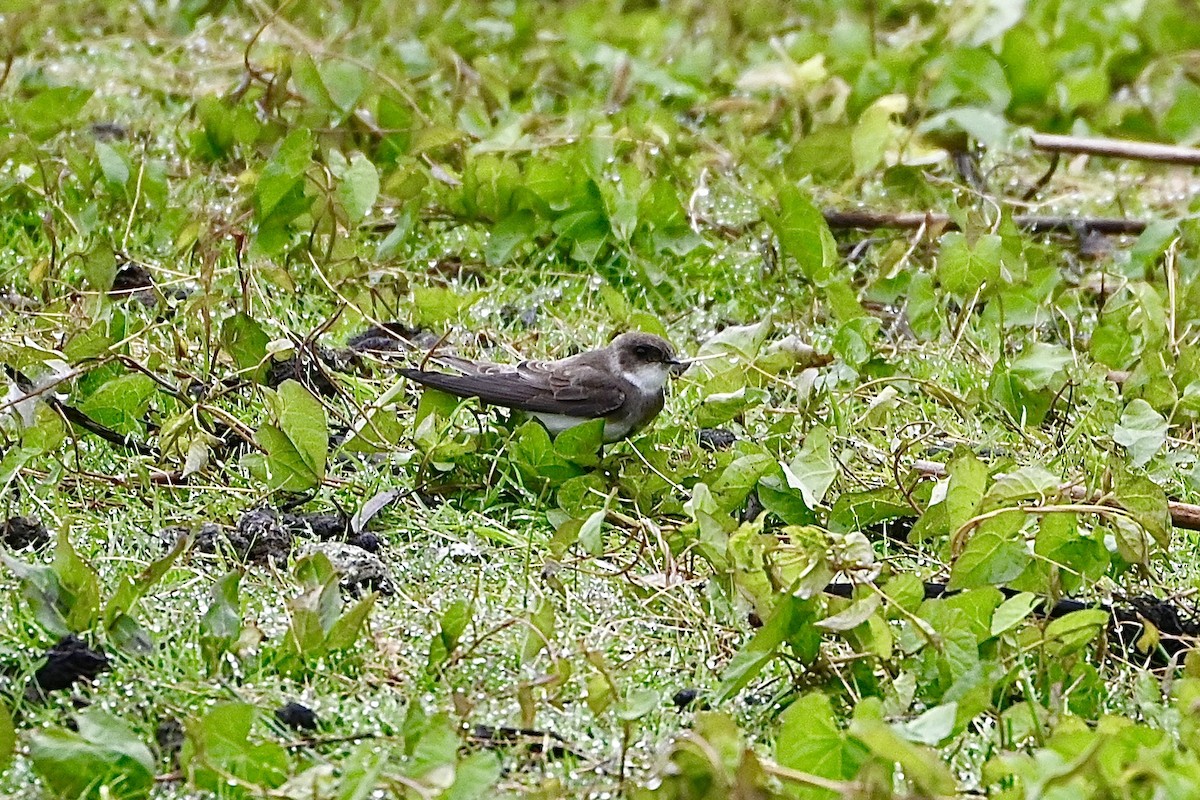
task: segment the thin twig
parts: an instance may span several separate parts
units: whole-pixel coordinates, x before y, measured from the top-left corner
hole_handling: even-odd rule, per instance
[[[1030,141],[1034,148],[1045,152],[1083,154],[1115,158],[1194,166],[1200,166],[1200,149],[1189,147],[1108,138],[1047,134],[1033,134]]]
[[[883,228],[917,229],[923,226],[948,230],[958,230],[958,224],[947,214],[938,213],[882,212],[862,210],[826,210],[823,214],[828,225],[835,229],[860,229],[871,230]],[[1066,232],[1075,234],[1081,230],[1108,235],[1137,235],[1144,231],[1148,223],[1143,220],[1109,217],[1076,217],[1033,215],[1014,215],[1013,220],[1017,226],[1032,233]]]
[[[1168,505],[1173,527],[1189,530],[1200,530],[1200,505],[1169,500]],[[1096,495],[1083,486],[1072,484],[1059,488],[1072,500],[1094,503],[1107,506],[1115,506],[1115,501],[1110,498]],[[940,478],[947,474],[946,466],[938,462],[917,459],[912,466],[914,470],[929,477]],[[998,480],[1004,475],[996,475]]]

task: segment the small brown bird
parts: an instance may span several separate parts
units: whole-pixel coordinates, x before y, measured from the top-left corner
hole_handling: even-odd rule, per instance
[[[403,375],[426,386],[461,397],[474,397],[487,404],[520,410],[539,420],[552,435],[598,418],[604,418],[603,441],[612,443],[644,428],[664,407],[664,387],[671,375],[683,372],[691,361],[677,359],[673,346],[661,337],[638,331],[617,336],[607,347],[552,361],[522,361],[515,366],[453,358],[438,359],[460,374],[409,369],[400,370]]]

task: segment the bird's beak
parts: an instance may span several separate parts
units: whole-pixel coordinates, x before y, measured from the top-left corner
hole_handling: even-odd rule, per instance
[[[692,359],[673,359],[667,362],[666,361],[670,373],[677,376],[682,375],[692,364]]]

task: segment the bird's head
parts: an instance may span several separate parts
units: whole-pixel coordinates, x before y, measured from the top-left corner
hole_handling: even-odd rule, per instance
[[[617,368],[626,380],[647,391],[659,391],[665,384],[671,374],[680,374],[689,362],[679,360],[672,345],[661,337],[643,332],[632,332],[620,335],[611,343],[610,348],[614,355]]]

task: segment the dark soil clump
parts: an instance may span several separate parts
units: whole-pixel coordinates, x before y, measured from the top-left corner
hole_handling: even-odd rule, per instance
[[[32,680],[34,685],[43,692],[57,691],[68,688],[80,681],[91,681],[101,673],[111,669],[111,663],[104,653],[91,648],[74,634],[64,637],[46,652],[46,662],[35,672]]]
[[[723,450],[727,450],[737,442],[738,438],[733,432],[722,428],[704,428],[699,431],[698,437],[700,446],[704,449],[712,451]]]
[[[311,731],[316,730],[318,726],[318,718],[313,710],[297,702],[291,701],[275,711],[275,718],[283,725],[291,729]]]
[[[35,550],[40,550],[50,545],[54,539],[44,525],[38,520],[20,516],[8,518],[0,524],[0,541],[7,547],[13,550],[22,550],[28,548]]]
[[[349,517],[340,512],[295,513],[282,511],[269,506],[260,506],[245,511],[232,530],[207,523],[203,525],[196,539],[195,548],[201,552],[214,553],[225,549],[244,564],[285,563],[301,541],[317,541],[344,544],[374,554],[381,550],[379,538],[373,534],[367,533],[352,535]]]
[[[272,508],[263,506],[251,509],[244,513],[232,531],[214,526],[205,526],[198,537],[195,546],[200,552],[216,552],[226,548],[239,560],[246,563],[264,564],[269,561],[280,564],[284,563],[292,552],[294,536],[281,519],[279,512]]]
[[[323,396],[336,396],[338,389],[329,372],[345,372],[349,367],[346,358],[332,350],[320,345],[299,345],[292,356],[282,360],[271,361],[266,374],[266,383],[274,388],[289,380],[296,380],[315,394]]]

